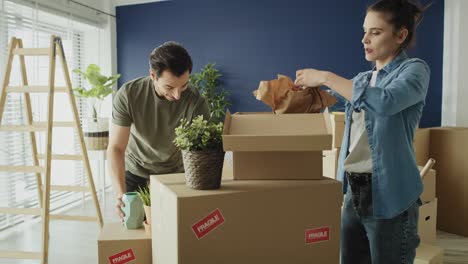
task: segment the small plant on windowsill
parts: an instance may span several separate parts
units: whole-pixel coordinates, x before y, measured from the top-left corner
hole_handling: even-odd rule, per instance
[[[202,115],[195,117],[190,123],[187,119],[182,119],[180,124],[175,130],[175,135],[174,144],[182,150],[186,182],[189,187],[196,189],[216,189],[220,187],[224,154],[222,147],[222,140],[223,122],[218,122],[214,123],[204,119]]]
[[[107,148],[108,142],[109,129],[108,118],[101,118],[100,108],[103,101],[106,97],[112,93],[112,87],[120,77],[120,74],[113,75],[108,77],[101,74],[100,67],[94,64],[90,64],[85,71],[78,69],[73,70],[74,74],[81,75],[87,82],[86,88],[80,87],[74,88],[74,92],[77,97],[85,98],[91,107],[92,110],[91,117],[87,118],[83,118],[83,127],[86,145],[89,150],[103,150]]]

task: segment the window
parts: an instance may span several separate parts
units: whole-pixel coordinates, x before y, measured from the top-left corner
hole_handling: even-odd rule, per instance
[[[22,38],[24,47],[48,47],[50,43],[50,35],[56,35],[62,38],[66,58],[72,81],[74,87],[81,85],[83,80],[71,71],[76,68],[84,68],[90,63],[96,63],[96,49],[100,44],[100,28],[96,25],[92,25],[80,22],[71,15],[60,15],[51,13],[35,4],[28,5],[15,3],[14,1],[0,0],[0,68],[1,74],[0,83],[3,83],[7,53],[7,47],[11,37]],[[39,201],[35,174],[23,173],[10,173],[0,172],[0,207],[38,207]],[[0,165],[33,165],[32,154],[29,134],[21,132],[0,132]],[[52,160],[52,185],[79,185],[86,184],[86,175],[81,161],[58,161]],[[59,154],[76,154],[80,152],[76,133],[73,128],[54,128],[52,141],[53,149],[52,153]],[[30,85],[48,85],[49,62],[47,57],[25,57],[28,81]],[[8,94],[7,101],[4,111],[2,124],[26,124],[23,94]],[[67,95],[63,93],[55,93],[54,108],[54,121],[69,121],[73,120],[71,108]],[[82,194],[76,193],[51,191],[51,211],[59,209],[82,199]],[[45,121],[47,113],[47,94],[31,94],[33,116],[35,121]],[[12,227],[31,218],[27,216],[0,214],[0,231]],[[10,79],[10,85],[22,85],[19,63],[15,57]],[[55,75],[55,85],[64,87],[65,83],[63,76],[61,61],[57,59]],[[45,149],[45,132],[35,133],[38,152],[43,155]],[[88,108],[84,102],[77,98],[78,109],[80,117],[87,114]]]

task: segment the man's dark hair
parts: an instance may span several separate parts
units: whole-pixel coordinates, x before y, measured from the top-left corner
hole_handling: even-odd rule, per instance
[[[160,77],[165,70],[169,70],[173,74],[178,77],[184,74],[187,70],[191,73],[193,65],[192,60],[186,49],[180,44],[172,41],[163,44],[152,51],[149,57],[149,64],[151,68],[155,73],[157,77]]]

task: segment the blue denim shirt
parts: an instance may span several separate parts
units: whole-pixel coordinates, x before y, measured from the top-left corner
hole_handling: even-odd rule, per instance
[[[347,181],[344,175],[343,164],[348,152],[352,112],[365,109],[365,126],[367,131],[373,166],[372,179],[373,214],[377,218],[393,218],[407,209],[419,198],[423,188],[418,168],[416,164],[413,147],[413,140],[414,132],[419,124],[429,84],[430,70],[427,64],[423,60],[414,58],[409,59],[405,52],[401,52],[395,59],[379,71],[375,86],[370,88],[369,84],[373,71],[362,72],[353,78],[353,92],[351,101],[346,101],[345,114],[346,121],[344,137],[339,157],[338,180],[343,181],[343,190],[346,194],[347,186]]]

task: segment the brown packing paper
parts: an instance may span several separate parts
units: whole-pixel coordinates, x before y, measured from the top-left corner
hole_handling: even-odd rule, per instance
[[[261,81],[258,89],[253,92],[255,97],[270,106],[275,113],[319,113],[326,107],[332,106],[336,103],[336,99],[332,95],[325,91],[321,91],[319,87],[308,87],[304,89],[298,88],[289,77],[282,75],[278,75],[278,79],[269,81]]]

